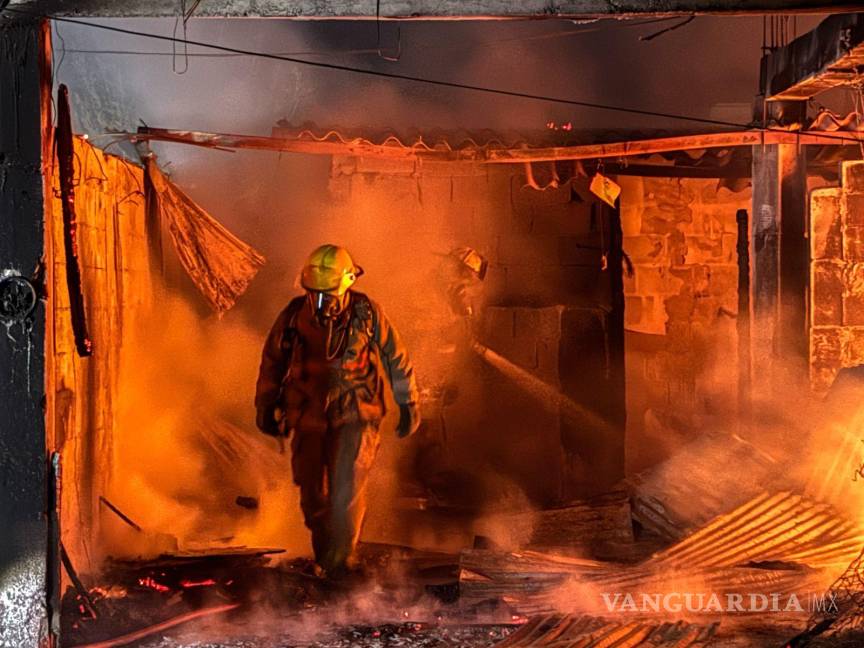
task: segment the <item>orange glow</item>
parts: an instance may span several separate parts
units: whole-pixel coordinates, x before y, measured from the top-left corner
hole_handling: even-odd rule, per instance
[[[142,586],[153,590],[162,593],[171,591],[170,588],[157,582],[151,577],[138,578],[138,584]]]

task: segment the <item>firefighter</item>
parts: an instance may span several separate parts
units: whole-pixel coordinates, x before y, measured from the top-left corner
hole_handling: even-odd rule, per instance
[[[398,437],[407,437],[419,427],[418,395],[413,368],[401,339],[376,302],[351,288],[362,272],[345,248],[326,243],[312,252],[301,273],[301,284],[307,294],[294,298],[276,319],[263,350],[256,392],[257,426],[265,433],[276,436],[291,436],[293,481],[299,486],[305,523],[311,532],[315,561],[327,574],[334,575],[357,568],[355,553],[366,509],[366,485],[379,445],[379,429],[385,413],[384,382],[388,382],[399,410]]]

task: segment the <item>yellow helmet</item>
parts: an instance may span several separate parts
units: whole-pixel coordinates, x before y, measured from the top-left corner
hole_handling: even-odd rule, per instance
[[[362,268],[356,265],[347,250],[343,247],[331,244],[325,244],[315,249],[308,258],[301,273],[301,284],[305,289],[313,291],[334,293],[340,296],[345,294],[363,272]]]

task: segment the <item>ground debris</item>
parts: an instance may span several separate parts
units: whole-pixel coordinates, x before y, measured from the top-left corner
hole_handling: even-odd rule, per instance
[[[140,645],[140,648],[395,648],[402,646],[414,648],[444,648],[448,647],[483,648],[494,646],[509,636],[517,626],[509,625],[435,625],[416,623],[368,625],[352,625],[323,629],[319,636],[300,641],[288,635],[276,635],[264,639],[260,637],[240,637],[214,642],[184,641],[182,637],[174,638],[165,637]]]

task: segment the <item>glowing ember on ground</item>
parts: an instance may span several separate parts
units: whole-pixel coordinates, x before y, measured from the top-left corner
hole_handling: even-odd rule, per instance
[[[188,579],[181,580],[180,585],[185,588],[206,587],[215,585],[216,581],[211,578],[200,580],[201,581],[187,580]]]
[[[169,592],[170,588],[161,584],[157,582],[151,577],[147,577],[138,579],[138,584],[144,587],[152,589],[158,592]]]

